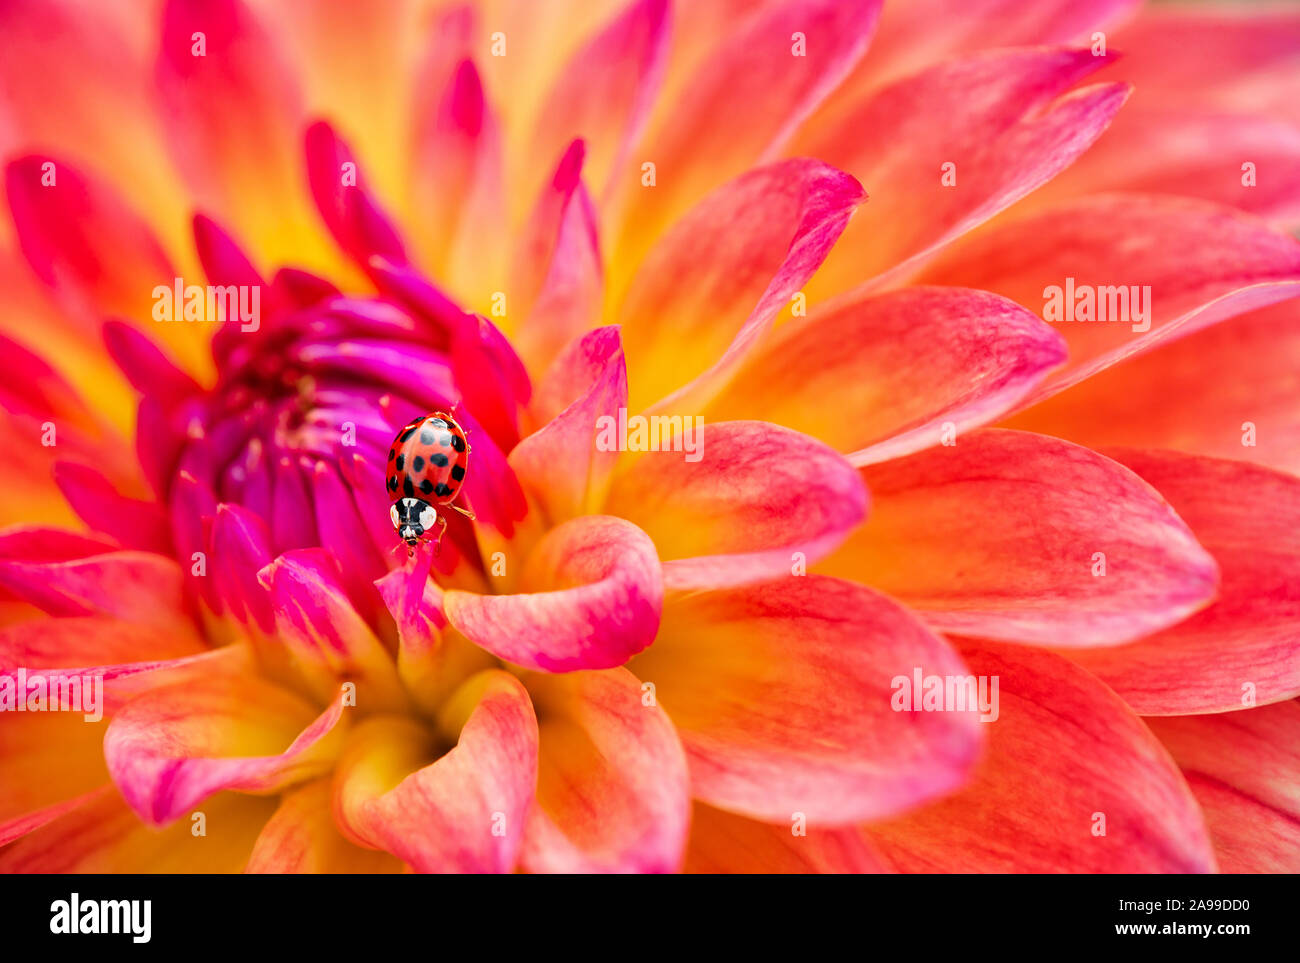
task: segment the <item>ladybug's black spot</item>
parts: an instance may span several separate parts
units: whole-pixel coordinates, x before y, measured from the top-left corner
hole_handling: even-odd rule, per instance
[[[433,484],[426,478],[421,482],[420,487],[421,492],[427,495],[434,490]]]
[[[450,495],[453,490],[451,487],[444,483],[439,483],[434,489],[436,494],[440,496]]]
[[[426,446],[432,446],[435,442],[435,437],[434,433],[426,428],[427,429],[422,430],[420,436],[420,443]]]
[[[415,493],[411,479],[408,477],[403,480],[403,490],[405,495],[409,497],[413,497]]]
[[[413,424],[405,429],[398,440],[401,442],[405,442],[413,433],[417,425]]]
[[[458,452],[464,452],[466,445],[465,440],[458,435],[452,434],[449,439],[448,443]]]
[[[448,459],[446,455],[440,452],[429,455],[429,463],[437,467],[445,467],[448,463]]]
[[[395,457],[396,453],[396,448],[391,448],[389,455],[389,460],[391,460]]]
[[[405,457],[405,453],[404,453],[396,457],[395,468],[400,471],[404,468]]]
[[[462,480],[465,474],[465,467],[459,464],[452,467],[450,474],[452,479],[458,481]]]
[[[418,474],[424,470],[424,458],[417,455],[414,459],[412,465],[412,471]]]
[[[398,485],[396,477],[389,477],[387,484],[388,489],[392,492],[396,492]]]

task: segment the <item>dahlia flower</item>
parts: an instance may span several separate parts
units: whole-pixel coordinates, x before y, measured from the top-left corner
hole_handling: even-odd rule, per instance
[[[1291,9],[1138,6],[1130,0],[698,0],[548,0],[530,3],[11,0],[1,6],[0,120],[8,217],[0,234],[3,472],[0,559],[0,868],[10,872],[1260,871],[1300,869],[1300,398],[1300,242],[1300,14]],[[407,548],[393,530],[384,469],[398,428],[427,413],[453,411],[473,448],[442,545]]]

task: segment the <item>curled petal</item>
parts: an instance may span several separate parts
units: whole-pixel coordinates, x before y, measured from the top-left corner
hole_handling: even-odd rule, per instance
[[[787,824],[799,812],[812,824],[837,825],[891,816],[955,789],[964,782],[978,754],[982,727],[973,712],[912,714],[893,710],[895,680],[922,668],[928,674],[965,675],[965,669],[947,644],[892,601],[852,582],[805,575],[734,590],[671,595],[665,604],[663,625],[654,646],[628,666],[670,714],[688,755],[693,795],[703,802],[757,819]]]
[[[514,867],[536,781],[538,741],[536,716],[522,683],[506,673],[495,669],[469,679],[440,714],[437,734],[411,719],[391,717],[372,718],[358,726],[339,765],[334,784],[334,809],[347,833],[367,846],[385,849],[421,872],[508,872]]]
[[[860,476],[842,457],[818,441],[765,422],[728,422],[701,426],[680,439],[683,447],[693,444],[693,451],[653,451],[636,457],[614,477],[604,509],[634,522],[650,535],[665,563],[665,581],[670,588],[721,587],[786,575],[830,553],[866,517],[868,497]]]
[[[645,533],[629,522],[608,516],[581,516],[552,529],[525,560],[516,595],[479,595],[457,590],[447,591],[443,603],[448,621],[470,640],[503,660],[529,668],[552,672],[618,667],[655,639],[663,593],[663,578],[653,542]]]
[[[1249,704],[1275,702],[1300,695],[1300,494],[1300,479],[1254,465],[1169,452],[1122,450],[1112,454],[1161,492],[1215,559],[1223,575],[1214,603],[1177,625],[1118,649],[1078,654],[1077,661],[1108,684],[1141,714],[1162,715],[1228,711]]]
[[[530,872],[669,872],[679,868],[690,814],[690,788],[685,755],[667,714],[655,704],[646,705],[640,682],[623,668],[604,671],[528,677],[525,682],[538,710],[540,743],[537,800],[528,818],[521,861]]]
[[[862,470],[874,502],[872,519],[821,567],[827,572],[864,581],[900,599],[932,625],[950,631],[1060,647],[1114,646],[1180,621],[1212,599],[1218,580],[1218,567],[1187,526],[1151,486],[1116,462],[1066,442],[1028,433],[980,430],[943,446]]]
[[[1148,725],[1173,756],[1185,776],[1205,815],[1221,870],[1226,873],[1295,873],[1300,870],[1300,727],[1300,702],[1292,700],[1276,705],[1218,714],[1147,719]]]
[[[708,420],[744,417],[776,422],[817,437],[845,453],[854,464],[866,464],[910,453],[935,444],[947,423],[960,432],[990,422],[1006,412],[1066,358],[1064,339],[1029,311],[1001,297],[971,290],[919,287],[872,297],[857,297],[782,325],[706,410]]]
[[[218,677],[152,690],[132,701],[114,717],[104,738],[104,752],[111,776],[129,805],[145,821],[157,827],[171,822],[217,791],[228,789],[267,794],[326,771],[341,747],[345,726],[341,695],[313,721],[313,707],[296,695],[253,677]]]
[[[971,673],[998,681],[998,718],[988,728],[988,748],[969,785],[955,795],[890,823],[869,826],[866,833],[887,859],[903,872],[988,872],[1165,873],[1214,872],[1215,860],[1201,811],[1178,770],[1158,741],[1113,692],[1057,655],[1033,648],[967,641],[959,647]]]

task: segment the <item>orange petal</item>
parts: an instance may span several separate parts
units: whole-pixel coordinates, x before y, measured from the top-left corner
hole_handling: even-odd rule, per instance
[[[984,429],[956,439],[956,443],[862,470],[875,503],[871,520],[819,569],[870,584],[902,600],[931,624],[946,630],[1053,646],[1083,647],[1123,643],[1180,621],[1212,599],[1218,578],[1215,563],[1184,523],[1154,489],[1124,467],[1093,452],[1047,436]]]
[[[1216,864],[1201,811],[1169,754],[1114,693],[1087,673],[1054,654],[1026,647],[969,641],[959,645],[971,673],[998,678],[999,715],[988,728],[988,750],[969,785],[955,795],[902,818],[868,827],[867,836],[901,872],[1027,873],[1211,872]]]
[[[437,737],[412,719],[392,716],[371,718],[358,726],[339,765],[334,784],[334,809],[343,827],[356,841],[389,851],[420,872],[509,872],[514,866],[537,777],[537,722],[527,694],[519,680],[495,669],[471,678],[442,710]]]
[[[787,825],[801,812],[812,825],[832,825],[893,815],[948,792],[963,784],[979,750],[982,727],[972,712],[915,714],[892,710],[893,679],[911,677],[917,666],[929,673],[965,675],[965,670],[952,650],[897,604],[860,585],[818,576],[803,576],[739,589],[672,595],[665,606],[664,621],[655,644],[628,666],[670,715],[688,755],[694,796],[701,801],[758,819]]]
[[[657,450],[630,457],[614,477],[604,510],[634,521],[652,537],[664,565],[665,584],[677,588],[736,585],[789,574],[830,553],[866,515],[868,498],[858,474],[841,456],[814,439],[766,422],[727,422],[702,426],[693,431],[693,451]]]
[[[331,782],[326,778],[303,785],[283,795],[277,808],[256,839],[244,871],[248,873],[337,874],[397,873],[403,870],[401,862],[386,853],[364,849],[348,841],[335,826],[331,806]]]
[[[1156,718],[1145,720],[1180,766],[1204,813],[1223,873],[1295,873],[1300,871],[1300,736],[1300,702],[1292,700],[1276,705],[1221,714]]]
[[[1294,375],[1300,367],[1300,300],[1292,300],[1262,310],[1240,315],[1110,367],[1014,416],[1015,426],[1065,438],[1095,449],[1118,447],[1166,448],[1229,459],[1248,460],[1293,473],[1300,473],[1300,383]]]
[[[212,794],[226,788],[265,795],[328,770],[339,750],[347,724],[341,695],[313,721],[314,709],[298,696],[256,678],[220,677],[197,680],[153,690],[135,699],[114,717],[104,738],[104,755],[114,782],[140,818],[158,827],[177,819]]]
[[[1034,400],[1064,389],[1123,359],[1232,316],[1300,294],[1300,243],[1241,213],[1204,202],[1181,198],[1117,194],[1084,197],[998,224],[945,253],[922,273],[918,282],[969,286],[1003,294],[1032,311],[1053,321],[1069,343],[1070,361],[1035,393]],[[1089,299],[1105,303],[1107,321],[1070,320],[1086,318]],[[1095,304],[1090,317],[1099,317],[1101,304]],[[1115,245],[1117,235],[1126,238],[1125,245]]]
[[[827,829],[785,824],[766,824],[696,802],[693,813],[691,833],[685,868],[685,872],[710,874],[729,873],[761,874],[772,873],[873,873],[885,871],[885,866],[861,833],[851,829]]]
[[[530,872],[670,872],[680,867],[690,809],[690,789],[685,756],[668,716],[654,704],[646,705],[640,682],[623,668],[597,672],[582,672],[556,676],[531,675],[524,680],[538,710],[540,740],[537,800],[529,816],[520,860]]]
[[[754,169],[710,194],[663,236],[640,266],[618,312],[629,364],[630,411],[637,411],[673,391],[660,405],[676,404],[676,413],[688,412],[713,391],[770,326],[777,315],[821,263],[865,195],[855,179],[819,161],[798,158]],[[622,290],[619,279],[610,279],[615,290]]]
[[[1164,631],[1116,649],[1074,653],[1070,656],[1107,683],[1141,714],[1156,715],[1218,712],[1300,696],[1300,489],[1300,479],[1253,465],[1168,452],[1123,450],[1112,454],[1156,488],[1170,503],[1217,562],[1223,576],[1214,604]]]
[[[959,431],[981,426],[1004,413],[1065,358],[1065,341],[1045,323],[1011,301],[987,293],[960,289],[914,287],[873,297],[857,297],[788,322],[742,368],[733,382],[704,410],[709,421],[743,417],[775,422],[821,439],[842,452],[855,464],[867,464],[916,451],[938,442],[947,423]]]
[[[663,593],[663,579],[654,545],[644,532],[622,519],[602,515],[577,517],[551,530],[523,563],[518,595],[480,595],[458,590],[447,591],[442,602],[448,621],[471,641],[509,663],[551,672],[606,668],[621,665],[655,639]]]

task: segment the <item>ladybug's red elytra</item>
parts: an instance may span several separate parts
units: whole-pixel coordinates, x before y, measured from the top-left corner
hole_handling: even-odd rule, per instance
[[[436,411],[412,420],[398,432],[390,448],[387,471],[387,490],[393,502],[389,513],[395,530],[412,550],[422,538],[429,537],[436,525],[435,553],[438,549],[448,521],[436,511],[435,505],[449,507],[473,519],[473,512],[452,503],[461,491],[467,470],[470,449],[465,432],[450,413]]]

